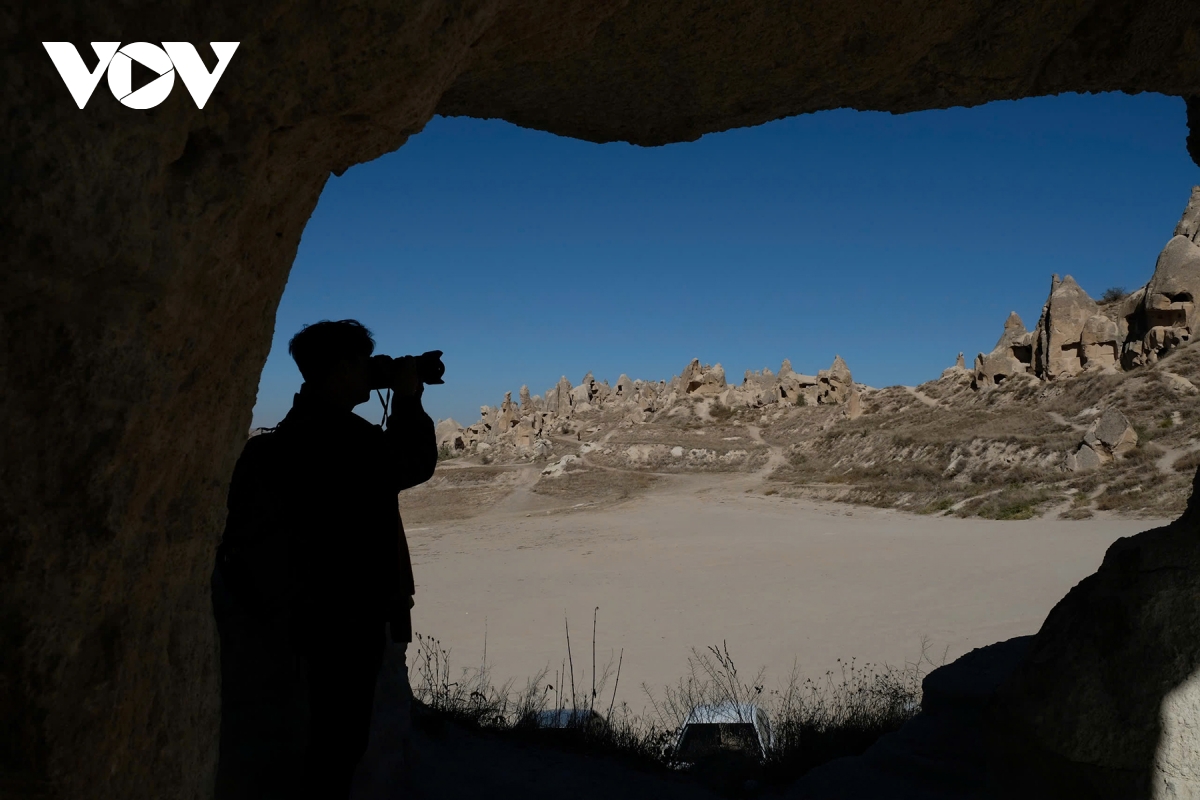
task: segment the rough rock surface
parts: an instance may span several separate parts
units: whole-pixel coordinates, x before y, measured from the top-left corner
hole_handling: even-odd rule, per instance
[[[1011,776],[1013,797],[1180,798],[1200,796],[1200,643],[1196,633],[1200,628],[1200,496],[1198,479],[1187,512],[1173,524],[1119,540],[1110,547],[1098,572],[1080,582],[1051,612],[1032,643],[1028,656],[998,693],[993,709],[996,773]]]
[[[693,359],[678,378],[675,386],[676,390],[685,394],[697,394],[701,396],[717,396],[726,386],[725,372],[719,363],[714,366],[701,365],[698,359]]]
[[[1147,314],[1146,327],[1177,327],[1193,331],[1196,323],[1196,297],[1200,295],[1200,247],[1192,239],[1178,234],[1171,239],[1158,259],[1153,277],[1146,288],[1145,306]]]
[[[1138,438],[1136,431],[1124,414],[1114,407],[1110,407],[1094,420],[1085,432],[1078,451],[1069,455],[1066,464],[1067,468],[1073,471],[1082,471],[1096,468],[1125,455],[1137,446]]]
[[[1071,91],[1149,91],[1200,98],[1200,7],[1185,3],[1011,3],[989,0],[902,4],[871,0],[831,3],[721,3],[700,8],[673,0],[534,3],[500,0],[382,4],[351,2],[153,4],[102,1],[6,5],[0,12],[0,75],[4,76],[0,234],[8,257],[0,288],[0,441],[5,442],[0,491],[4,579],[0,584],[0,704],[6,723],[0,738],[0,770],[22,783],[72,798],[205,798],[211,789],[217,724],[215,647],[207,579],[222,523],[225,488],[249,423],[257,379],[271,344],[274,315],[304,226],[329,175],[399,147],[436,113],[491,117],[588,140],[659,144],[814,110],[843,107],[901,112]],[[241,41],[236,56],[202,112],[179,87],[161,106],[146,112],[128,110],[99,89],[83,112],[74,106],[39,42],[158,39]],[[1200,102],[1188,101],[1188,119],[1200,126]],[[1189,151],[1200,161],[1200,137],[1191,137]]]
[[[462,434],[462,426],[451,418],[439,421],[435,430],[436,437],[439,448],[445,448],[451,451],[460,451],[465,449],[465,440]]]
[[[1010,313],[1005,323],[1003,332],[992,352],[986,355],[981,353],[977,356],[974,369],[976,381],[979,386],[994,386],[1017,374],[1028,374],[1031,370],[1033,334],[1027,331],[1019,315],[1015,311]],[[959,361],[963,358],[960,352]]]
[[[1081,347],[1083,330],[1089,319],[1098,313],[1098,306],[1076,282],[1068,275],[1060,281],[1055,275],[1050,295],[1038,325],[1035,351],[1039,372],[1050,379],[1075,375],[1083,370]]]
[[[1084,436],[1084,442],[1094,449],[1102,450],[1112,457],[1119,457],[1129,452],[1136,446],[1138,439],[1137,433],[1124,414],[1115,408],[1109,408],[1090,426]]]

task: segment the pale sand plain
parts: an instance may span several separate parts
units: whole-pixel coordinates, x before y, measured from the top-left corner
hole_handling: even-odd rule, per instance
[[[1036,632],[1050,609],[1071,587],[1096,569],[1114,540],[1166,523],[1158,520],[1122,519],[997,521],[921,516],[894,511],[747,493],[747,476],[671,476],[637,497],[609,505],[582,505],[529,493],[537,471],[518,476],[518,490],[470,519],[408,523],[417,587],[414,629],[437,638],[450,651],[453,671],[478,665],[485,654],[495,679],[523,683],[543,668],[558,669],[567,657],[564,618],[569,620],[577,688],[590,687],[593,610],[598,607],[597,670],[625,650],[617,697],[639,712],[645,705],[642,683],[658,690],[687,674],[689,649],[726,643],[744,677],[766,666],[768,690],[785,680],[795,663],[803,677],[821,678],[827,670],[840,671],[838,659],[901,666],[927,655],[937,664],[999,640]]]

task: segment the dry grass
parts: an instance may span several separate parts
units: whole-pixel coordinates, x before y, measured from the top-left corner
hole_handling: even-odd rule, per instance
[[[636,496],[650,489],[661,480],[657,476],[639,472],[620,470],[607,470],[587,467],[576,470],[569,470],[559,477],[541,477],[532,490],[536,494],[561,499],[595,502],[616,502]]]
[[[928,667],[937,666],[923,654],[921,661],[898,668],[848,661],[816,680],[802,678],[796,666],[778,688],[768,688],[762,668],[747,682],[739,671],[727,646],[693,649],[687,677],[658,691],[642,684],[650,709],[642,715],[615,701],[624,656],[597,667],[594,618],[589,672],[585,653],[572,649],[569,627],[564,625],[566,655],[561,664],[544,669],[518,689],[513,680],[496,686],[484,654],[479,666],[452,670],[450,652],[435,639],[417,634],[409,677],[415,699],[432,714],[531,743],[599,755],[616,756],[644,768],[687,773],[725,795],[744,795],[748,778],[765,790],[787,785],[811,769],[836,758],[859,755],[881,736],[897,729],[919,711],[921,681]],[[767,711],[773,736],[764,761],[729,752],[696,763],[677,763],[673,751],[689,712],[698,705],[754,704]],[[570,711],[566,729],[538,728],[537,715],[544,711]]]
[[[511,494],[519,477],[517,470],[509,467],[493,466],[469,466],[463,467],[440,464],[432,479],[421,486],[402,492],[398,498],[405,522],[412,524],[471,518],[491,508]]]
[[[1175,472],[1186,474],[1189,478],[1196,473],[1197,469],[1200,469],[1200,451],[1192,451],[1181,456],[1172,463],[1172,468]]]
[[[1058,496],[1043,488],[1038,487],[1013,486],[983,497],[971,500],[954,513],[959,517],[978,516],[986,519],[1003,520],[1017,520],[1030,519],[1038,515],[1042,507]]]

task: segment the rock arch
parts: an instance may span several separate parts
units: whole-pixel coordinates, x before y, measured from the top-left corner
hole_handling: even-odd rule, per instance
[[[7,260],[0,289],[1,562],[0,599],[0,767],[10,785],[94,798],[206,797],[211,790],[217,725],[215,651],[206,580],[222,517],[225,485],[246,429],[276,310],[300,236],[328,176],[400,146],[436,113],[494,117],[574,137],[655,145],[796,114],[841,106],[903,112],[1070,91],[1150,91],[1200,98],[1200,7],[1189,3],[1081,2],[966,0],[901,4],[878,0],[802,3],[738,0],[699,7],[681,0],[585,0],[548,4],[509,0],[427,0],[412,3],[296,2],[131,3],[102,1],[16,5],[0,12],[4,93],[0,230]],[[153,111],[133,112],[98,92],[82,112],[71,102],[40,41],[239,40],[242,46],[202,112],[179,89]],[[1192,156],[1200,160],[1200,99],[1189,102]]]

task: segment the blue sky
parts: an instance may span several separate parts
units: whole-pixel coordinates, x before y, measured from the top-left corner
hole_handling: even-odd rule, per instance
[[[435,418],[452,416],[465,425],[525,382],[538,394],[565,375],[575,384],[589,369],[599,378],[671,378],[693,357],[723,364],[730,379],[789,357],[797,371],[815,372],[841,353],[858,381],[878,386],[934,379],[958,354],[991,350],[1011,309],[1034,325],[1054,274],[1072,274],[1094,297],[1113,284],[1135,289],[1146,281],[1200,174],[1185,152],[1185,106],[1178,97],[1109,95],[1047,97],[899,116],[840,110],[793,118],[658,148],[581,142],[496,121],[438,117],[400,150],[331,178],[305,231],[276,320],[275,337],[259,388],[254,425],[272,425],[286,413],[301,377],[286,352],[287,339],[304,324],[321,319],[357,318],[374,330],[379,352],[398,354],[444,349],[448,382],[426,391],[426,407]],[[363,415],[377,421],[377,404],[360,406]]]

